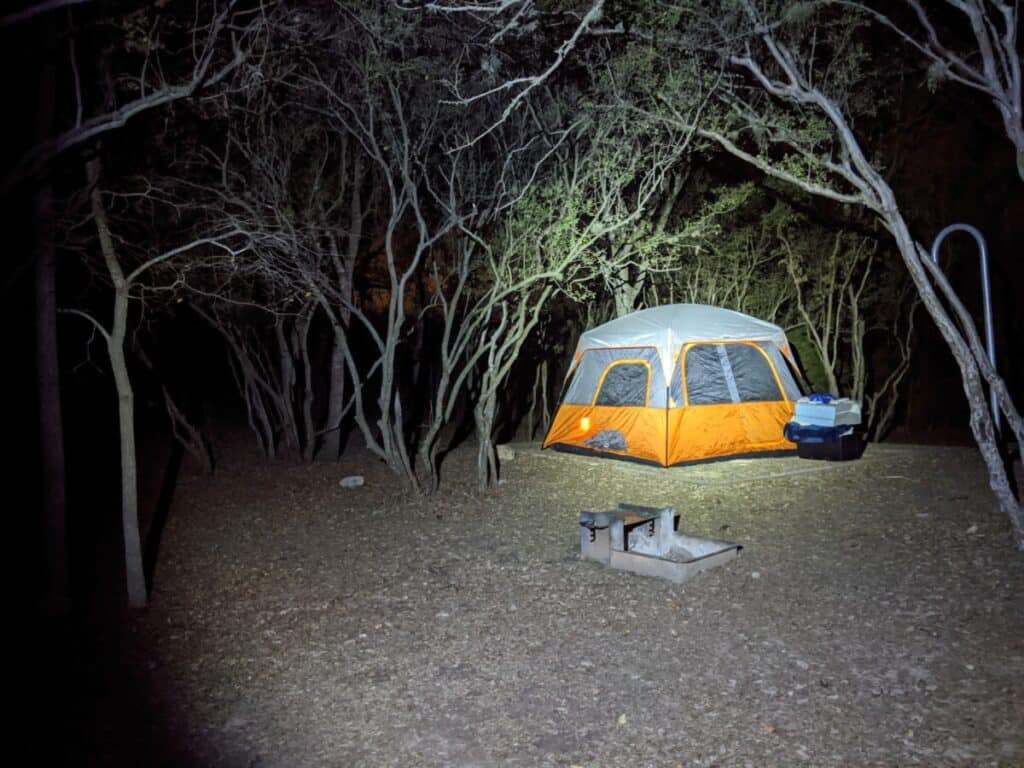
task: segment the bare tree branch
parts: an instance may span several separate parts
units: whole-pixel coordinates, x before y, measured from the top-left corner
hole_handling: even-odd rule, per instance
[[[866,3],[849,0],[829,0],[834,4],[852,8],[865,13],[896,34],[901,40],[915,49],[930,62],[929,79],[933,84],[947,79],[977,91],[989,98],[1001,116],[1005,132],[1015,149],[1017,174],[1024,182],[1024,110],[1022,100],[1021,52],[1016,49],[1019,30],[1019,2],[1010,3],[997,0],[945,0],[945,4],[960,13],[974,38],[974,49],[961,54],[941,40],[927,8],[918,0],[906,0],[923,33],[916,33],[900,25],[886,13]]]
[[[155,88],[147,92],[146,83],[140,80],[139,89],[143,94],[119,107],[84,120],[78,118],[72,127],[30,149],[4,178],[0,186],[0,191],[5,192],[25,178],[39,172],[46,163],[66,151],[123,126],[133,117],[153,109],[191,96],[204,88],[219,82],[245,62],[249,52],[243,45],[254,33],[258,22],[253,22],[240,31],[232,29],[231,42],[232,56],[227,62],[215,67],[213,64],[221,36],[227,28],[237,0],[230,0],[225,9],[215,15],[206,28],[200,47],[196,53],[196,64],[188,81],[177,84],[171,84],[163,81]]]
[[[602,18],[604,10],[604,0],[594,0],[573,32],[558,48],[554,59],[545,70],[536,75],[514,78],[479,94],[466,97],[459,96],[445,103],[463,106],[467,106],[487,97],[523,86],[515,94],[502,110],[499,117],[474,137],[449,151],[458,151],[472,146],[491,134],[509,119],[513,112],[523,104],[531,92],[548,80],[554,72],[560,68],[568,56],[588,29]]]
[[[0,29],[24,22],[39,15],[63,8],[81,4],[93,1],[91,0],[45,0],[34,5],[30,5],[19,11],[0,17]]]

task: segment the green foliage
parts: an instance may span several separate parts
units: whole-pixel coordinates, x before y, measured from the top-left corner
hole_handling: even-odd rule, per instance
[[[811,338],[806,326],[800,324],[787,330],[787,338],[794,349],[803,374],[812,392],[826,392],[829,388],[828,380],[821,357]]]
[[[791,316],[788,298],[791,289],[774,251],[773,232],[773,217],[781,207],[771,208],[771,202],[762,189],[749,182],[736,185],[724,185],[709,190],[706,201],[694,215],[688,218],[682,230],[680,269],[672,278],[672,293],[686,301],[727,307],[787,325]]]

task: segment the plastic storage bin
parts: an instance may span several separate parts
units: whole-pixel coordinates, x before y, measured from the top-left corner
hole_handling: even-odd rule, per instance
[[[833,461],[845,461],[859,459],[865,450],[865,442],[862,435],[856,431],[832,441],[814,442],[797,442],[797,453],[800,458]]]

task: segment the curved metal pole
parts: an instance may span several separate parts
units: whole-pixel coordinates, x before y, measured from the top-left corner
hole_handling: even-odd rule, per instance
[[[996,360],[991,302],[991,293],[988,262],[987,246],[984,237],[978,229],[970,225],[962,223],[956,223],[946,227],[936,236],[931,249],[931,257],[934,264],[939,267],[939,249],[946,236],[953,232],[963,231],[973,236],[979,248],[986,344],[989,360],[994,370],[996,369]],[[997,433],[1001,430],[1000,415],[997,396],[994,390],[990,386],[990,401],[995,429]]]

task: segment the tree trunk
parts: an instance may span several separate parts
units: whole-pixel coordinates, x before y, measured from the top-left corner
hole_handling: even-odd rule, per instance
[[[212,443],[201,423],[194,424],[184,410],[178,405],[166,383],[161,380],[159,371],[141,346],[136,349],[136,357],[152,374],[155,379],[159,381],[164,400],[165,410],[172,435],[182,448],[198,460],[205,474],[212,475],[214,470],[214,459]]]
[[[129,605],[138,609],[147,605],[147,593],[144,573],[138,514],[137,468],[133,389],[129,377],[123,348],[124,336],[122,323],[121,331],[112,333],[107,347],[117,390],[120,443],[122,506],[122,524]],[[127,314],[127,294],[116,296],[116,314]]]
[[[296,374],[290,345],[284,328],[285,318],[279,317],[275,322],[275,338],[277,342],[278,360],[278,392],[275,393],[279,400],[286,446],[301,452],[301,443],[295,409]]]
[[[229,367],[231,371],[240,397],[245,407],[248,422],[265,456],[270,459],[276,458],[277,447],[275,427],[266,411],[258,372],[255,364],[248,350],[244,334],[232,328],[229,321],[221,319],[215,313],[208,313],[195,306],[192,308],[214,329],[221,335],[227,346]]]
[[[637,298],[642,291],[645,283],[645,274],[639,270],[635,280],[631,280],[630,269],[628,265],[619,269],[617,276],[617,282],[613,297],[616,317],[623,317],[636,311]],[[622,247],[627,253],[633,249],[629,243]]]
[[[385,250],[390,280],[390,292],[386,326],[381,343],[381,387],[377,397],[379,413],[377,422],[383,457],[391,470],[404,479],[412,491],[419,492],[421,488],[408,453],[404,410],[402,400],[398,352],[406,326],[405,295],[410,280],[421,262],[425,248],[419,247],[408,266],[400,274],[395,266],[399,261],[396,255],[394,241],[397,219],[393,216],[388,225]]]
[[[497,483],[498,477],[496,455],[492,437],[495,411],[494,393],[483,389],[474,410],[474,419],[476,427],[478,442],[477,467],[478,489],[482,492]]]
[[[901,293],[898,302],[901,306],[910,303],[906,318],[906,327],[901,332],[899,311],[888,330],[897,349],[898,359],[895,365],[881,384],[876,384],[874,392],[865,394],[866,425],[871,441],[882,442],[889,432],[896,413],[896,409],[901,397],[901,385],[909,371],[915,338],[915,316],[922,302],[917,294],[911,297]]]
[[[205,474],[212,475],[215,467],[215,462],[212,444],[203,426],[194,424],[174,400],[166,385],[162,385],[165,407],[173,435],[182,447],[198,460]]]
[[[311,305],[304,310],[293,331],[296,348],[303,365],[303,381],[302,404],[303,432],[302,456],[305,463],[311,463],[315,457],[317,437],[313,419],[313,402],[314,396],[312,366],[309,353],[309,333],[315,308]]]
[[[320,453],[331,461],[337,459],[341,451],[341,424],[345,402],[346,363],[344,346],[347,342],[345,329],[339,324],[334,324],[329,377],[329,387],[327,421]]]
[[[867,380],[867,365],[864,346],[864,340],[866,333],[866,323],[860,313],[859,300],[859,295],[855,295],[854,290],[848,290],[850,314],[849,340],[851,364],[851,397],[858,402],[864,403]]]
[[[66,533],[66,488],[62,409],[60,393],[58,345],[56,317],[56,259],[53,236],[53,214],[51,204],[51,189],[47,183],[35,195],[35,229],[36,355],[39,396],[39,416],[43,518],[45,535],[44,555],[46,567],[42,609],[49,614],[64,614],[70,606]]]
[[[541,417],[542,415],[541,428],[542,432],[545,436],[550,426],[550,407],[548,401],[549,386],[548,379],[548,361],[546,358],[542,364],[541,381]]]
[[[362,201],[363,167],[362,155],[357,153],[354,162],[349,203],[348,235],[345,254],[343,258],[334,234],[328,235],[328,245],[335,267],[341,306],[337,307],[337,316],[332,312],[327,313],[331,317],[334,336],[331,357],[327,421],[321,453],[331,460],[337,459],[341,452],[341,423],[345,407],[345,389],[347,336],[351,315],[349,308],[353,297],[353,273],[361,245],[364,214]],[[358,382],[353,382],[353,387],[358,386]]]
[[[41,460],[42,504],[44,535],[45,583],[42,590],[43,610],[50,614],[65,614],[70,607],[66,534],[66,490],[63,424],[60,394],[56,290],[56,257],[54,245],[54,220],[51,184],[45,179],[35,194],[34,206],[35,248],[34,254],[36,353]],[[53,128],[54,86],[52,35],[44,33],[40,39],[47,41],[37,92],[36,137],[39,144],[50,136]],[[52,27],[52,22],[43,22],[45,28]]]
[[[137,476],[133,393],[124,354],[124,343],[127,331],[129,288],[116,254],[98,184],[100,171],[99,160],[94,159],[87,163],[91,207],[103,256],[115,290],[112,327],[106,337],[108,353],[117,391],[121,466],[122,520],[127,587],[129,603],[132,607],[146,607],[147,596],[138,518]]]

